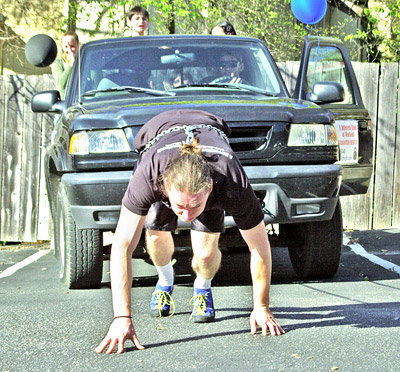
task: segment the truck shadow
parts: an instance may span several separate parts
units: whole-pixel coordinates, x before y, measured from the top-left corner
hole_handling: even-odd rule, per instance
[[[374,264],[363,258],[352,253],[348,247],[344,246],[340,265],[338,271],[334,277],[316,280],[303,280],[297,276],[292,267],[289,257],[288,251],[286,247],[280,247],[272,248],[272,273],[271,284],[279,284],[337,282],[357,282],[368,281],[380,286],[389,286],[378,281],[400,279],[398,274],[385,269]],[[250,256],[249,252],[240,251],[226,252],[224,250],[220,268],[213,280],[213,286],[238,285],[251,285],[250,264]],[[180,252],[174,256],[175,283],[183,285],[190,285],[194,282],[194,277],[191,265],[191,252]],[[142,259],[137,259],[135,264],[142,267],[149,266],[143,272],[141,276],[134,276],[133,286],[153,286],[157,281],[157,276],[154,268],[151,262],[147,257]],[[399,288],[394,287],[392,288],[399,290]]]
[[[348,246],[343,245],[341,261],[338,271],[334,277],[317,280],[303,280],[297,276],[292,267],[287,247],[275,245],[271,238],[272,266],[272,284],[306,283],[319,282],[351,282],[370,281],[377,285],[386,286],[388,285],[377,281],[399,279],[399,275],[395,272],[383,268],[354,253]],[[223,254],[220,268],[213,281],[213,286],[236,285],[251,285],[250,264],[250,254],[239,234],[221,234],[220,248]],[[176,240],[176,247],[174,258],[175,282],[181,285],[192,285],[194,277],[191,265],[192,252],[190,246],[190,240],[184,236]],[[367,248],[374,250],[379,250],[383,247],[393,247],[400,244],[400,229],[396,232],[381,230],[360,232],[353,231],[351,235]],[[134,273],[133,286],[153,286],[157,281],[156,271],[143,247],[139,254],[133,260]],[[102,285],[109,286],[109,278],[104,277]]]

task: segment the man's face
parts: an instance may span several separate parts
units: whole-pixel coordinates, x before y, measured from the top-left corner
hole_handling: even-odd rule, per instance
[[[204,211],[208,198],[210,194],[210,191],[204,189],[199,192],[195,194],[189,194],[188,192],[182,191],[177,190],[174,185],[168,186],[165,179],[165,188],[173,211],[182,221],[186,222],[190,222],[194,220]]]
[[[149,25],[149,21],[144,15],[140,14],[134,14],[128,22],[128,26],[130,27],[134,34],[143,36]]]
[[[221,57],[220,62],[220,68],[222,73],[223,74],[221,75],[234,77],[234,76],[238,77],[240,73],[243,69],[243,65],[240,62],[235,56],[229,55],[225,55]]]
[[[74,58],[79,48],[79,44],[72,35],[67,35],[62,38],[62,48],[65,53],[68,57],[69,60],[72,56]]]

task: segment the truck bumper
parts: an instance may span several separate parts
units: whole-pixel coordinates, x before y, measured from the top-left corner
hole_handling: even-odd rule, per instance
[[[341,169],[338,164],[323,165],[267,166],[245,166],[244,168],[252,186],[264,210],[264,222],[269,223],[289,223],[319,221],[331,219],[337,203],[341,181]],[[93,229],[110,230],[115,229],[117,223],[121,205],[121,201],[127,187],[132,171],[115,171],[113,172],[74,173],[63,174],[61,181],[71,205],[71,211],[77,227],[82,229],[89,228]],[[225,227],[235,226],[233,218],[227,214],[225,218]],[[188,228],[189,224],[180,223],[178,228]]]

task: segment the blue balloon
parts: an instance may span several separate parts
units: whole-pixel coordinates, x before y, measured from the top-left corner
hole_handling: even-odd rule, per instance
[[[324,17],[326,13],[327,9],[327,0],[291,0],[291,10],[294,15],[300,22],[311,25],[320,22]]]

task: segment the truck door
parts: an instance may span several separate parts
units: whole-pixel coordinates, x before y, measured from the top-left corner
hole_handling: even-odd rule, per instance
[[[340,164],[343,171],[343,177],[340,195],[347,195],[362,194],[367,192],[372,172],[372,156],[373,152],[372,123],[368,112],[364,106],[357,81],[346,49],[343,43],[337,39],[308,36],[305,40],[300,66],[293,97],[302,100],[312,101],[324,108],[331,110],[335,118],[335,127],[339,138],[340,156]],[[329,94],[320,94],[323,88],[333,82],[341,91],[341,99],[330,100]]]

